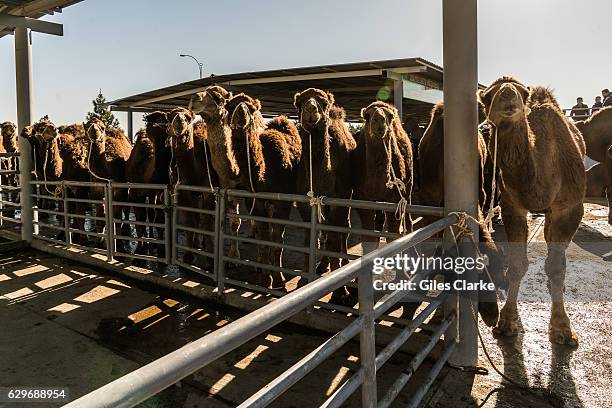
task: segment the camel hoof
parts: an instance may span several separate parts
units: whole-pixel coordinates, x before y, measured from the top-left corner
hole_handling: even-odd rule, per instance
[[[554,326],[552,322],[549,327],[549,335],[550,341],[554,343],[559,345],[563,345],[573,347],[577,347],[579,342],[577,334],[571,329],[569,323],[555,325]]]
[[[518,335],[520,331],[518,321],[519,320],[518,311],[515,306],[509,307],[507,304],[501,311],[497,325],[493,330],[494,334],[500,335],[508,337],[514,337]]]

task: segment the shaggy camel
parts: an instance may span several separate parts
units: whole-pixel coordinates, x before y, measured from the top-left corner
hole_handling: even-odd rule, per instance
[[[0,135],[2,142],[0,145],[0,153],[14,153],[18,151],[17,140],[17,130],[16,125],[12,122],[5,122],[0,124]],[[9,157],[0,159],[0,167],[5,170],[19,170],[19,163],[17,157]],[[2,178],[7,185],[15,187],[18,185],[18,175],[14,174],[10,174]],[[20,196],[13,194],[9,189],[7,196],[9,201],[13,201],[13,198],[17,199]]]
[[[414,196],[414,202],[421,205],[438,206],[444,206],[444,107],[443,102],[439,102],[432,110],[429,124],[419,144],[419,151],[422,178],[421,188]],[[482,223],[479,226],[479,248],[482,253],[486,254],[489,260],[488,270],[497,288],[502,288],[506,286],[502,253],[494,241],[489,231],[485,230]],[[479,164],[479,207],[484,210],[488,209],[491,184],[491,180],[485,175],[488,168],[487,163],[488,152],[486,140],[479,131],[478,136]],[[498,321],[499,312],[494,292],[480,292],[479,297],[479,311],[485,323],[489,326],[495,326]],[[422,225],[433,221],[433,217],[423,217]],[[482,221],[482,211],[478,211]],[[485,280],[488,280],[488,276],[484,276]]]
[[[402,199],[409,201],[412,193],[413,177],[413,163],[412,146],[407,134],[403,128],[396,107],[383,102],[373,102],[366,108],[362,109],[361,114],[364,124],[358,137],[357,146],[353,153],[354,198],[362,200],[393,202],[398,202]],[[358,209],[363,229],[375,230],[375,211]],[[363,255],[377,249],[379,243],[379,238],[370,236],[362,236]],[[389,212],[385,214],[389,232],[400,232],[400,219],[394,212]],[[402,182],[396,184],[395,178]]]
[[[256,192],[295,193],[295,172],[301,157],[302,149],[301,141],[297,127],[284,116],[276,117],[265,126],[259,101],[240,93],[228,101],[227,108],[232,130],[232,140],[234,152],[240,171],[241,187]],[[282,219],[289,219],[292,203],[283,201],[254,200],[252,215]],[[252,225],[255,238],[282,244],[285,225],[255,221]],[[258,262],[282,267],[282,249],[258,246]],[[273,272],[269,284],[261,283],[272,288],[285,288],[279,272]]]
[[[43,168],[43,176],[45,181],[56,181],[60,180],[88,182],[92,178],[87,165],[88,157],[89,143],[85,135],[83,126],[78,124],[56,127],[51,121],[41,121],[33,127],[35,131],[34,136],[39,139],[39,148],[44,155]],[[68,196],[80,200],[89,198],[89,189],[85,187],[69,186],[67,190]],[[73,214],[85,214],[89,205],[82,202],[69,202],[69,212]],[[77,230],[85,231],[85,219],[79,217],[74,219]],[[75,241],[80,244],[86,244],[88,236],[76,233],[77,237]]]
[[[169,168],[171,160],[171,152],[168,142],[168,122],[166,112],[156,111],[146,115],[145,120],[146,124],[145,129],[137,132],[137,138],[127,163],[126,170],[127,182],[132,183],[169,184]],[[149,204],[160,204],[163,198],[161,190],[130,188],[128,193],[131,202],[140,204],[144,204],[148,200]],[[134,214],[138,223],[146,222],[148,214],[150,222],[164,223],[164,212],[160,209],[148,212],[146,208],[139,206],[134,206]],[[138,238],[144,238],[146,230],[145,225],[135,225]],[[157,239],[163,240],[165,234],[170,234],[161,227],[156,227]],[[157,257],[165,257],[165,247],[162,243],[157,246]],[[144,253],[144,242],[138,242],[135,253]]]
[[[240,168],[237,162],[233,146],[232,133],[226,104],[233,97],[230,92],[219,86],[210,86],[203,92],[198,93],[191,98],[190,106],[194,113],[199,114],[206,124],[208,132],[207,145],[210,149],[211,161],[214,169],[218,176],[220,187],[230,189],[246,187],[241,185],[241,179]],[[234,258],[240,258],[237,240],[231,240],[228,256]],[[238,201],[230,198],[227,203],[228,213],[238,214]],[[237,236],[240,225],[240,219],[232,218],[230,222],[230,228],[233,235]]]
[[[89,121],[84,124],[86,134],[91,142],[89,150],[88,165],[91,173],[94,179],[110,180],[118,182],[126,182],[126,166],[132,150],[132,147],[124,133],[121,130],[106,126],[102,120],[96,117],[92,117]],[[113,197],[114,201],[127,202],[127,190],[122,188],[115,188],[113,191]],[[121,221],[123,212],[127,220],[129,217],[129,208],[124,208],[117,206],[113,210],[113,218]],[[103,217],[105,212],[104,206],[98,203],[96,213],[97,217]],[[104,220],[103,221],[96,221],[97,232],[101,233],[103,229]],[[124,229],[129,231],[129,224],[124,224]],[[95,198],[100,198],[100,194]]]
[[[519,331],[517,303],[520,281],[528,269],[527,247],[526,243],[528,231],[526,218],[528,211],[545,214],[545,238],[549,249],[545,265],[552,301],[552,310],[549,329],[550,340],[558,344],[578,345],[578,340],[565,309],[563,297],[566,268],[565,252],[580,223],[584,211],[583,205],[586,183],[584,164],[585,146],[580,134],[570,125],[547,89],[541,88],[530,89],[511,77],[502,77],[480,92],[479,96],[486,109],[488,119],[496,129],[498,144],[498,164],[501,170],[502,215],[509,243],[509,287],[508,298],[502,310],[496,332],[514,337]],[[540,93],[544,98],[532,98]]]
[[[169,126],[169,137],[168,141],[172,150],[173,162],[169,171],[176,173],[172,177],[172,185],[179,183],[184,185],[210,187],[218,185],[218,177],[206,152],[207,129],[203,121],[195,121],[195,116],[192,111],[182,108],[176,108],[168,114]],[[189,191],[181,190],[178,199],[179,205],[192,208],[198,208],[198,203],[201,198],[203,209],[214,210],[215,206],[215,198],[213,194],[206,193],[202,194]],[[185,225],[193,227],[201,224],[206,231],[213,231],[214,225],[214,217],[193,212],[181,212],[185,220]],[[191,248],[201,248],[200,244],[196,242],[196,234],[187,230],[186,235],[187,246]],[[213,245],[212,238],[208,235],[204,235],[204,250],[213,253]],[[192,264],[194,257],[193,252],[185,251],[183,258],[183,263]],[[201,258],[199,264],[205,270],[210,267],[210,258]]]
[[[333,94],[314,88],[310,88],[294,95],[294,103],[299,119],[299,129],[303,147],[302,156],[297,174],[297,191],[302,194],[313,192],[315,197],[326,196],[341,198],[350,198],[352,190],[351,185],[351,155],[357,143],[344,124],[345,114],[343,109],[336,105]],[[335,207],[323,206],[322,211],[325,222],[331,225],[345,227],[349,226],[349,209],[345,207]],[[347,233],[328,232],[324,246],[327,251],[347,253]],[[341,266],[341,261],[337,258],[324,257],[317,270],[320,275],[328,266],[333,270]],[[305,220],[310,220],[310,212],[306,205],[299,206],[301,217]],[[351,299],[332,299],[340,303],[349,303]],[[309,262],[306,256],[304,270],[309,271]],[[309,238],[306,233],[303,241],[307,247]],[[341,293],[337,291],[334,296]]]
[[[601,163],[605,168],[606,178],[598,177],[599,182],[608,181],[605,188],[608,201],[608,207],[612,207],[612,187],[610,183],[612,179],[612,107],[607,107],[598,111],[585,121],[578,121],[575,124],[582,134],[586,145],[586,154],[591,158]],[[612,226],[612,213],[609,209],[608,218],[608,223]],[[595,172],[590,175],[595,176]]]

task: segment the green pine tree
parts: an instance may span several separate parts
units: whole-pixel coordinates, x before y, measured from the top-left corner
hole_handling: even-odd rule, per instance
[[[96,99],[92,101],[94,109],[93,112],[88,112],[86,118],[87,121],[94,117],[99,117],[106,125],[110,127],[119,128],[120,125],[118,119],[116,119],[112,112],[106,107],[106,99],[102,93],[101,88],[96,98]]]

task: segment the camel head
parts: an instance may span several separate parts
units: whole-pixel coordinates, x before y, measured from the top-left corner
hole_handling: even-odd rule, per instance
[[[104,151],[105,142],[106,136],[106,125],[99,117],[93,116],[87,122],[83,124],[85,130],[85,134],[92,143],[96,143],[100,146],[102,151]]]
[[[17,130],[16,125],[12,122],[5,122],[0,125],[0,131],[2,138],[2,142],[4,147],[7,152],[15,152],[17,149]]]
[[[193,130],[193,123],[195,119],[195,114],[190,110],[183,108],[177,108],[168,113],[168,130],[169,136],[168,143],[172,148],[176,148],[179,143],[184,145],[190,143]]]
[[[209,86],[205,91],[197,93],[192,97],[189,105],[191,110],[196,114],[198,114],[208,123],[210,122],[224,120],[227,116],[227,111],[225,106],[228,100],[232,97],[232,93],[219,86]]]
[[[364,126],[365,133],[367,138],[373,138],[386,140],[389,135],[393,132],[393,126],[395,121],[400,119],[399,118],[397,109],[393,106],[384,102],[377,101],[372,103],[368,107],[361,109],[361,116],[365,123]]]
[[[46,121],[41,121],[37,123],[34,127],[35,133],[35,137],[39,138],[42,142],[49,143],[53,141],[59,137],[58,129],[51,121],[45,120]]]
[[[227,104],[227,109],[230,119],[230,125],[232,129],[243,129],[252,126],[260,126],[259,119],[261,106],[260,101],[242,93],[237,95],[236,95],[229,100]]]
[[[524,119],[527,109],[526,102],[530,94],[530,89],[511,77],[502,77],[494,82],[487,88],[479,93],[480,100],[484,105],[487,117],[490,122],[497,126],[503,123],[515,123]]]
[[[335,102],[333,94],[314,88],[310,88],[300,93],[296,93],[294,97],[294,106],[296,107],[300,123],[302,127],[309,131],[319,126],[326,126],[328,121],[330,111]]]

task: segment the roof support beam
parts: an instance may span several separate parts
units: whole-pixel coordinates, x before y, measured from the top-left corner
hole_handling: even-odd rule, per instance
[[[4,26],[29,29],[33,31],[52,35],[63,36],[63,25],[59,24],[26,17],[20,17],[4,13],[0,13],[0,25]]]

